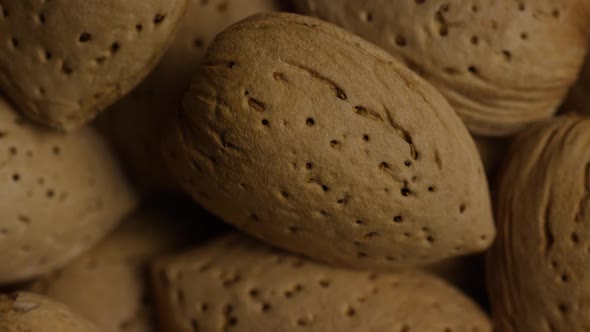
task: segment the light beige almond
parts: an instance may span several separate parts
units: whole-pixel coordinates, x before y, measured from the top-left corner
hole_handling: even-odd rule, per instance
[[[178,332],[213,331],[349,331],[353,332],[370,331],[425,331],[482,332],[491,331],[491,326],[485,314],[469,299],[460,292],[439,279],[422,272],[408,272],[381,274],[335,268],[318,264],[271,248],[241,235],[229,234],[182,255],[159,261],[154,269],[154,282],[163,331]]]
[[[30,118],[47,125],[64,130],[70,130],[81,126],[125,94],[141,81],[156,64],[173,39],[175,30],[182,18],[187,0],[106,0],[96,1],[74,0],[20,0],[16,1],[3,1],[0,7],[0,33],[3,45],[0,49],[0,87]]]
[[[473,133],[485,136],[504,136],[516,133],[527,125],[552,115],[557,109],[575,80],[587,49],[589,28],[587,23],[590,12],[582,6],[586,1],[570,0],[499,1],[479,0],[426,0],[389,1],[381,0],[292,0],[300,12],[328,20],[354,32],[389,51],[430,82],[445,96]]]
[[[524,331],[547,332],[585,331],[590,324],[588,313],[590,290],[587,275],[590,265],[589,249],[590,236],[590,119],[570,116],[557,118],[533,127],[522,133],[513,144],[503,171],[499,176],[496,215],[498,224],[498,239],[488,257],[488,279],[491,302],[498,331],[509,332]]]
[[[130,94],[117,103],[97,119],[99,128],[113,144],[129,168],[139,186],[147,193],[160,190],[176,191],[177,186],[164,163],[160,147],[160,140],[162,129],[170,116],[181,106],[182,97],[188,88],[191,79],[205,53],[207,46],[219,32],[241,19],[259,12],[275,11],[279,8],[276,0],[190,0],[187,12],[182,22],[175,40],[161,62],[149,76]]]
[[[275,13],[258,15],[235,25],[218,36],[207,53],[206,62],[198,71],[164,147],[171,169],[185,189],[201,205],[242,230],[277,246],[334,264],[361,268],[392,269],[423,264],[450,257],[484,250],[493,241],[494,231],[485,175],[475,146],[466,129],[442,96],[429,85],[385,52],[340,28],[316,19],[293,14]]]
[[[136,206],[137,198],[108,147],[92,129],[84,128],[68,135],[62,134],[31,124],[0,98],[0,284],[21,281],[43,274],[64,265],[97,242]]]
[[[5,295],[0,294],[0,331],[5,332],[101,332],[98,328],[91,323],[74,313],[69,308],[62,304],[43,296],[31,293],[19,292]]]

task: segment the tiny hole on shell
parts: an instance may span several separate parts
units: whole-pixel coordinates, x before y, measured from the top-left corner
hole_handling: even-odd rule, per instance
[[[110,50],[112,54],[116,54],[119,50],[120,49],[120,45],[119,42],[115,42],[111,44],[110,49]]]
[[[407,45],[407,40],[402,36],[396,36],[395,41],[396,45],[400,47],[403,47]]]
[[[155,15],[153,20],[154,24],[158,25],[160,24],[165,20],[165,16],[161,14],[157,14]]]
[[[306,123],[306,125],[311,127],[312,126],[315,124],[315,120],[312,118],[307,118]]]
[[[87,32],[82,32],[79,37],[79,42],[84,43],[85,43],[91,40],[92,38],[91,34]]]
[[[394,222],[397,223],[402,223],[403,221],[403,217],[400,215],[396,215],[393,219]]]

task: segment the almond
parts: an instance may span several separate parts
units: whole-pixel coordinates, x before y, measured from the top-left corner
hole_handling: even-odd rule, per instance
[[[218,36],[208,51],[204,65],[200,67],[164,146],[170,168],[184,188],[201,205],[242,230],[277,246],[330,263],[360,268],[391,269],[424,264],[450,257],[484,250],[493,241],[494,231],[486,179],[476,148],[465,127],[442,96],[429,85],[385,52],[338,27],[315,19],[293,14],[276,13],[258,15],[235,25]]]
[[[525,131],[516,139],[507,157],[505,166],[499,175],[496,213],[498,226],[498,239],[488,257],[488,279],[491,302],[498,331],[583,331],[590,323],[586,308],[590,292],[588,288],[587,273],[590,267],[590,256],[588,252],[590,241],[590,150],[590,119],[572,116],[567,116],[544,122]]]
[[[137,198],[110,150],[95,131],[89,128],[84,128],[68,135],[63,134],[31,124],[0,98],[0,195],[1,199],[0,220],[0,284],[25,280],[48,272],[65,264],[92,246],[119,223],[137,205]]]
[[[17,1],[3,1],[0,7],[0,35],[4,37],[4,46],[0,48],[0,87],[30,118],[47,125],[64,130],[78,128],[128,92],[142,80],[156,64],[173,39],[175,30],[182,18],[187,0],[107,0],[95,1],[73,0],[21,0]]]
[[[300,12],[328,20],[354,32],[389,51],[430,82],[445,96],[473,133],[485,136],[506,136],[516,133],[527,125],[550,116],[556,111],[576,77],[587,50],[589,31],[588,10],[583,7],[586,1],[570,0],[502,1],[473,0],[383,1],[373,0],[361,1],[335,0],[292,0]]]
[[[299,257],[279,251],[240,235],[229,234],[184,254],[158,261],[154,269],[153,276],[163,331],[302,331],[457,331],[491,331],[491,326],[485,314],[469,299],[460,292],[439,279],[422,272],[376,273],[342,269],[317,264]]]

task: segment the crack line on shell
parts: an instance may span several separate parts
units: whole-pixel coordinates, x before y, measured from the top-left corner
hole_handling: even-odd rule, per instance
[[[583,212],[586,208],[590,199],[590,161],[586,165],[584,175],[584,193],[582,197],[578,202],[576,210],[575,219],[576,222],[581,222],[583,217]]]
[[[546,205],[544,214],[543,219],[543,234],[544,254],[547,260],[554,244],[554,235],[551,229],[549,221],[552,208],[551,196],[549,197]]]
[[[311,77],[319,80],[323,83],[329,86],[332,90],[336,92],[338,98],[346,101],[347,97],[343,89],[336,83],[332,80],[310,68],[293,62],[279,59],[279,61],[304,72],[308,73]],[[389,109],[383,105],[387,116],[388,124],[393,128],[397,135],[405,141],[410,147],[412,159],[417,160],[418,156],[418,152],[413,143],[413,140],[409,132],[396,122],[394,121]],[[355,114],[365,117],[374,121],[385,123],[381,115],[378,113],[365,107],[356,105],[358,106],[354,106]]]

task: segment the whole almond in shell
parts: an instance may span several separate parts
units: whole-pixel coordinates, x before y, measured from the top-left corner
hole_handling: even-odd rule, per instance
[[[21,281],[46,273],[65,264],[92,246],[119,223],[136,206],[137,198],[110,150],[97,134],[91,128],[84,128],[67,135],[31,124],[19,114],[5,101],[0,99],[0,280],[0,284]]]
[[[0,48],[0,87],[27,116],[41,123],[64,130],[74,129],[89,121],[98,113],[123,96],[141,81],[156,64],[173,39],[175,30],[182,18],[187,0],[103,0],[99,1],[69,0],[40,1],[36,0],[21,0],[17,1],[3,1],[0,7],[0,35],[4,36],[4,46]]]
[[[289,331],[431,331],[482,332],[491,331],[491,325],[487,317],[473,302],[460,292],[439,279],[422,272],[407,272],[380,274],[325,266],[279,251],[240,235],[230,234],[184,254],[159,261],[154,268],[154,281],[163,331]]]
[[[499,331],[583,331],[590,323],[590,318],[585,311],[590,293],[587,280],[587,272],[590,267],[590,259],[588,254],[590,210],[590,119],[570,116],[557,118],[533,127],[522,133],[514,143],[499,177],[496,214],[498,226],[498,239],[488,257],[488,280],[493,313]]]
[[[485,136],[507,136],[518,132],[527,125],[552,115],[557,109],[570,87],[575,81],[586,52],[589,29],[587,22],[590,11],[583,6],[586,1],[570,0],[503,1],[473,0],[446,1],[442,0],[414,1],[394,1],[372,0],[365,1],[333,0],[292,0],[299,12],[333,22],[386,49],[439,89],[474,134]]]
[[[164,146],[170,168],[183,186],[201,205],[242,230],[277,246],[334,264],[361,268],[392,269],[423,264],[445,258],[484,250],[493,241],[494,233],[486,179],[475,146],[466,129],[442,96],[429,85],[385,52],[340,28],[316,19],[292,14],[275,13],[258,15],[235,25],[220,35],[209,49],[204,65],[200,67]]]

